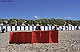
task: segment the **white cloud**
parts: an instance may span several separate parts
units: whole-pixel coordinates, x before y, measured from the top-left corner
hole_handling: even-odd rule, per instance
[[[70,19],[71,19],[71,17],[65,17],[63,18]]]
[[[35,15],[34,17],[37,19],[40,19],[40,17]]]

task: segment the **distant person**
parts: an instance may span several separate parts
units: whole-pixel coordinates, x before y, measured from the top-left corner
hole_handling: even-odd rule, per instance
[[[77,25],[76,30],[79,30],[78,26]]]
[[[54,30],[57,30],[57,26],[55,26]]]
[[[61,32],[62,31],[64,27],[62,26]],[[66,29],[67,29],[67,28],[66,27]]]
[[[3,34],[5,30],[5,29],[4,27],[1,31],[2,31]]]
[[[39,23],[38,25],[37,23],[35,30],[41,30]]]
[[[57,26],[55,26],[53,30],[57,30]]]

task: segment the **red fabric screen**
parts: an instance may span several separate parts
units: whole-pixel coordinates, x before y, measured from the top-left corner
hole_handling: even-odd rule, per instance
[[[55,31],[51,31],[53,30],[49,31],[49,43],[58,43],[58,31],[57,30]]]
[[[18,32],[17,39],[17,43],[25,43],[25,32]]]
[[[32,31],[32,43],[39,43],[40,39],[40,31]]]
[[[58,43],[58,31],[57,30],[55,31],[51,30],[49,31],[39,31],[25,32],[10,32],[10,43]]]
[[[32,39],[32,32],[25,32],[25,43],[31,43]]]
[[[40,34],[40,43],[49,43],[49,31],[41,31]]]
[[[19,33],[15,32],[10,32],[10,43],[17,43],[17,34]]]

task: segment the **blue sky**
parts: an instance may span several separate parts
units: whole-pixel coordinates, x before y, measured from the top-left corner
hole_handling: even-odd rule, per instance
[[[12,18],[25,19],[37,19],[33,16],[39,16],[41,18],[54,18],[69,19],[76,20],[80,20],[80,0],[12,0],[12,2],[1,2],[3,0],[0,0],[0,18],[0,19],[4,18],[3,19],[7,18],[8,19]]]

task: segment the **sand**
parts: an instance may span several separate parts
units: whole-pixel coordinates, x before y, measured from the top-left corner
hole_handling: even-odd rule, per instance
[[[80,30],[74,30],[72,31],[67,30],[63,31],[59,31],[59,39],[58,37],[59,43],[46,43],[42,44],[44,43],[40,43],[28,44],[30,43],[26,44],[9,44],[9,38],[10,32],[2,33],[0,33],[0,52],[80,52]]]

